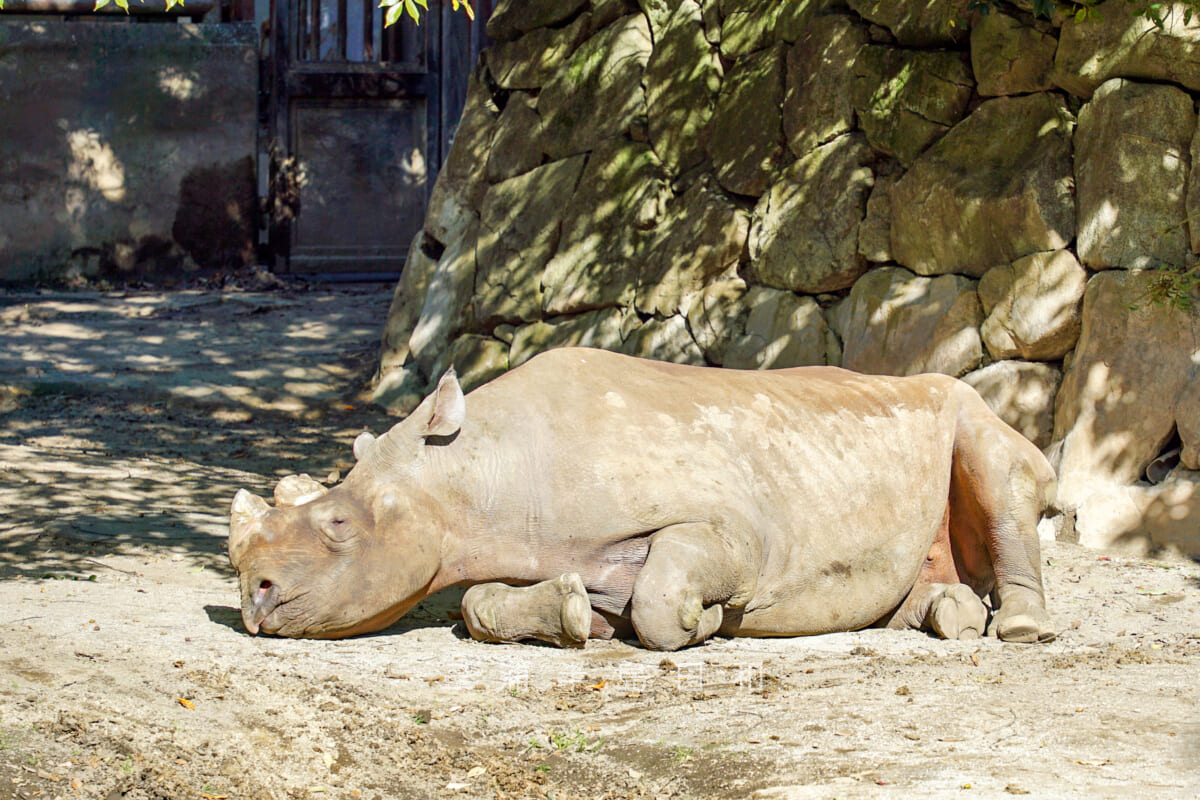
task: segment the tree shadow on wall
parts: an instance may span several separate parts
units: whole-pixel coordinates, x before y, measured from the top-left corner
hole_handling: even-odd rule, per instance
[[[251,157],[257,75],[250,46],[243,46],[227,33],[188,26],[109,24],[6,23],[5,95],[6,113],[0,117],[0,185],[20,187],[18,206],[0,217],[0,260],[29,265],[30,274],[62,274],[64,268],[93,276],[99,268],[123,276],[140,276],[152,271],[178,276],[185,268],[239,266],[252,259],[256,228],[256,190]]]

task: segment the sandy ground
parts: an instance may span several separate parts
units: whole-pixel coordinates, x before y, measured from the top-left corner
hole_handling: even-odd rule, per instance
[[[457,595],[433,598],[387,632],[342,642],[298,641],[249,636],[239,627],[235,584],[223,550],[228,502],[242,485],[266,495],[279,475],[302,471],[331,480],[349,468],[351,440],[364,426],[380,432],[390,421],[356,400],[356,385],[376,347],[389,290],[381,288],[263,295],[0,295],[0,733],[0,798],[561,798],[1101,797],[1192,798],[1200,793],[1200,567],[1189,561],[1131,559],[1052,542],[1043,551],[1050,608],[1061,635],[1049,646],[939,641],[919,633],[878,630],[792,640],[720,640],[667,656],[624,642],[591,642],[582,650],[476,644],[453,618]]]

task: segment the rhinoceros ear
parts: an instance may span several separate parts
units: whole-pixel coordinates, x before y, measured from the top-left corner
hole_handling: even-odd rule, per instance
[[[227,548],[231,564],[236,568],[238,559],[246,544],[250,535],[264,516],[270,511],[270,506],[261,498],[241,488],[236,494],[231,507],[230,530]]]
[[[452,436],[459,431],[465,418],[465,399],[454,369],[452,365],[440,378],[433,396],[432,413],[425,427],[423,436]]]
[[[355,438],[353,445],[353,453],[356,461],[361,461],[366,455],[377,439],[373,434],[367,431],[364,431]]]
[[[288,507],[301,505],[322,496],[327,492],[326,488],[306,474],[299,475],[289,475],[280,480],[274,490],[274,498],[276,507]]]

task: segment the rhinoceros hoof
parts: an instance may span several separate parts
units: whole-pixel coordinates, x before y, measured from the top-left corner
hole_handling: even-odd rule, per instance
[[[1021,608],[1011,608],[1003,604],[994,617],[990,631],[1003,641],[1017,643],[1044,643],[1054,641],[1056,635],[1048,615],[1044,609],[1031,605]]]
[[[551,582],[562,596],[560,611],[561,633],[552,641],[563,646],[583,646],[590,634],[592,615],[588,594],[580,576],[576,573],[564,573]]]
[[[981,637],[986,630],[987,610],[982,601],[969,587],[963,584],[955,584],[947,587],[931,606],[929,620],[931,626],[937,634],[946,639],[975,639]]]

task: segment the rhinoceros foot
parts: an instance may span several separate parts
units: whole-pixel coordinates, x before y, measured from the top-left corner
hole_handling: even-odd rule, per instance
[[[1044,643],[1052,641],[1057,637],[1048,614],[1042,604],[1023,598],[1008,597],[1002,601],[1000,608],[993,617],[989,632],[1004,641],[1018,643]]]
[[[564,647],[582,647],[589,636],[592,620],[592,611],[586,589],[579,574],[565,573],[557,578],[524,587],[513,587],[500,583],[479,584],[468,590],[462,599],[462,610],[465,623],[471,636],[478,641],[510,643],[532,638]]]
[[[930,608],[928,619],[929,624],[938,635],[946,639],[973,639],[980,638],[986,630],[987,618],[987,610],[982,601],[969,586],[960,583],[946,586],[945,590],[933,602]]]

